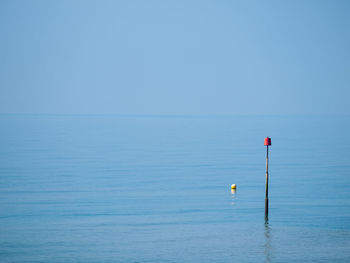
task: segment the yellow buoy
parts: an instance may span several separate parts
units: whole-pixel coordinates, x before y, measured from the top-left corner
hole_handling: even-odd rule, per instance
[[[231,189],[236,189],[236,184],[232,184],[231,187]]]

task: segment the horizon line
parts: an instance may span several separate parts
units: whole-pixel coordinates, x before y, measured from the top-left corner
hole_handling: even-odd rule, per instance
[[[196,114],[186,113],[182,114],[168,113],[163,114],[161,113],[150,113],[146,114],[138,113],[0,113],[0,116],[113,116],[118,117],[116,116],[123,117],[226,117],[243,116],[241,117],[248,116],[274,116],[278,117],[289,116],[350,116],[350,113],[306,113],[308,114],[300,113],[279,113],[281,114],[276,113],[270,114],[272,113],[262,114],[255,113],[237,114],[224,114],[220,113],[216,114]]]

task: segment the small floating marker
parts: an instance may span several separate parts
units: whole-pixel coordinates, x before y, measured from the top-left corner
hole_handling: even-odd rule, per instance
[[[231,187],[232,190],[235,190],[236,188],[236,184],[232,184]]]

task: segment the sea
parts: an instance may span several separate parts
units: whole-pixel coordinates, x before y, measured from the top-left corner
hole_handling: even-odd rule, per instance
[[[4,115],[0,116],[0,262],[34,262],[73,263],[108,262],[134,263],[177,262],[181,263],[232,262],[350,262],[350,115],[310,115],[238,116],[126,115]],[[269,215],[265,219],[265,201],[266,147],[263,140],[269,135],[273,144],[269,147]],[[231,192],[231,184],[236,184],[236,190]]]

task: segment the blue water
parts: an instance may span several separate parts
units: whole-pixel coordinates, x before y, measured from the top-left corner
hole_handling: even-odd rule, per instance
[[[297,262],[350,262],[350,116],[157,116],[69,115],[0,115],[0,262]],[[266,149],[262,142],[267,135],[273,139],[270,154],[270,211],[268,224],[264,219],[265,177],[265,161]],[[229,186],[233,183],[237,184],[237,191],[232,194]]]

